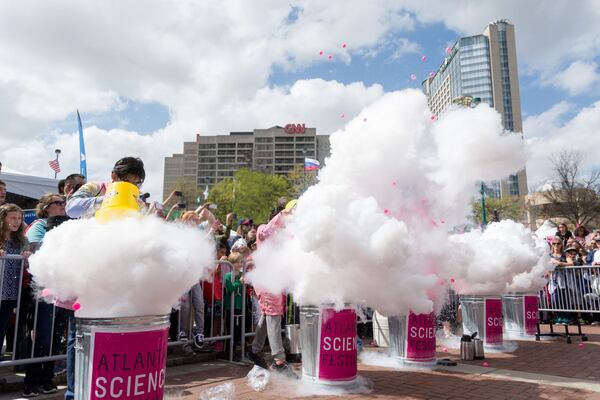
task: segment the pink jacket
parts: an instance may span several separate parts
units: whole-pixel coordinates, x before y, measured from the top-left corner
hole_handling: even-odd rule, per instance
[[[255,291],[258,297],[260,309],[263,315],[274,316],[282,315],[284,312],[285,298],[285,294],[272,294],[265,291],[262,291],[255,288]],[[265,225],[260,225],[257,230],[257,246],[260,246],[262,242],[284,226],[284,214],[279,213],[269,221],[269,223]]]

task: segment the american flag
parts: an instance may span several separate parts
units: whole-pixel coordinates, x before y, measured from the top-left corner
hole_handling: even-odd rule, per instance
[[[48,162],[49,167],[56,173],[60,173],[61,172],[59,162],[57,159],[55,159]]]

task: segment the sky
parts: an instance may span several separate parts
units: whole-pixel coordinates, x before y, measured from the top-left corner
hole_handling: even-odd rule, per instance
[[[564,149],[582,153],[584,173],[599,167],[600,136],[595,129],[600,125],[600,1],[429,1],[425,0],[369,1],[211,1],[123,0],[66,2],[24,0],[0,3],[0,158],[4,171],[51,177],[55,174],[48,166],[56,148],[61,149],[59,179],[79,170],[76,109],[83,118],[89,180],[108,180],[113,163],[123,156],[140,156],[146,164],[147,178],[143,189],[160,201],[162,190],[164,157],[183,152],[183,141],[194,141],[196,134],[217,134],[303,122],[324,135],[343,128],[354,116],[387,93],[416,86],[442,63],[445,49],[460,37],[482,33],[489,21],[506,18],[515,25],[523,121],[523,134],[529,155],[527,168],[529,186],[532,191],[551,177],[551,157]]]

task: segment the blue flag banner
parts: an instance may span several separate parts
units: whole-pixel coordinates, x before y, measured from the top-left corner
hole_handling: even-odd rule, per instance
[[[84,141],[82,125],[80,115],[77,109],[78,126],[79,134],[80,156],[80,174],[87,178],[87,170],[86,155]]]

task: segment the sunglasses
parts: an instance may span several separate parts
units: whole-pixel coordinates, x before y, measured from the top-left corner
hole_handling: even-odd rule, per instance
[[[48,204],[51,205],[57,205],[62,206],[66,205],[66,201],[65,201],[59,200],[61,201],[54,201]]]

